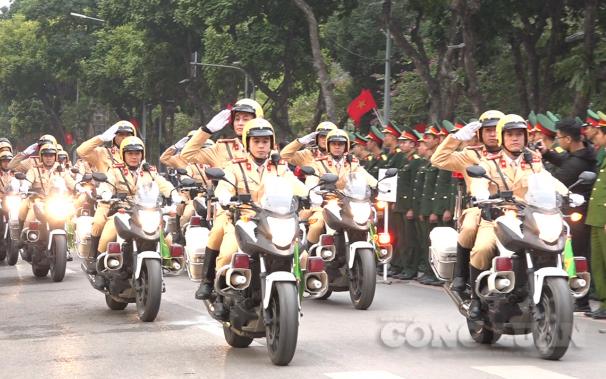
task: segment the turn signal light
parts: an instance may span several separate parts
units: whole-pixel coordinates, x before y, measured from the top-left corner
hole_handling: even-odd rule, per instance
[[[335,241],[334,240],[334,236],[330,235],[322,235],[320,238],[320,245],[323,246],[330,246],[334,245]]]
[[[571,221],[576,222],[580,221],[582,219],[583,215],[581,213],[577,212],[573,212],[570,216]]]
[[[109,242],[107,246],[107,253],[110,254],[120,254],[121,252],[121,247],[120,243],[116,242]]]
[[[248,255],[244,253],[236,253],[233,257],[232,263],[232,267],[234,268],[241,269],[249,269],[250,267],[250,259]]]
[[[183,246],[179,244],[173,244],[170,248],[170,255],[173,257],[181,257],[183,256],[184,250]]]
[[[199,216],[192,216],[190,220],[190,227],[192,227],[201,226],[201,217]]]
[[[377,201],[376,204],[376,208],[380,210],[382,210],[386,208],[387,204],[385,201]]]
[[[312,273],[323,272],[325,268],[323,259],[320,257],[315,256],[311,257],[307,257],[307,271],[308,273]]]
[[[380,233],[378,236],[378,241],[380,245],[386,245],[391,243],[391,238],[389,234],[390,233]]]
[[[586,258],[584,257],[574,257],[574,260],[577,273],[578,272],[588,272],[588,263]]]
[[[513,262],[511,258],[507,257],[496,257],[495,260],[495,271],[499,272],[500,271],[512,271],[513,269]]]
[[[29,230],[34,231],[38,231],[40,227],[40,222],[38,221],[31,221],[29,224]]]

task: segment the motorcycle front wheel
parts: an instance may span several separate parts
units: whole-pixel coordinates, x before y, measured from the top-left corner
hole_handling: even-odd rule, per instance
[[[280,366],[288,365],[293,358],[296,348],[298,336],[299,317],[298,300],[298,293],[294,282],[277,282],[273,291],[267,311],[269,313],[270,323],[266,328],[266,336],[268,353],[273,364]]]
[[[138,315],[140,320],[146,322],[154,321],[159,311],[161,299],[162,287],[162,268],[159,260],[155,259],[144,259],[142,265],[139,279],[135,281],[136,303]]]
[[[536,311],[541,313],[539,319],[533,322],[532,332],[534,343],[539,352],[541,358],[549,360],[559,360],[567,351],[571,338],[573,322],[573,304],[568,284],[566,278],[558,277],[549,277],[544,280],[541,299],[537,307]]]
[[[7,264],[11,266],[15,265],[17,263],[18,259],[18,252],[17,243],[14,241],[9,237],[6,239],[7,251]]]
[[[65,235],[55,235],[52,242],[51,247],[51,263],[50,267],[51,279],[55,282],[59,282],[63,280],[65,275],[66,270],[67,254],[67,243]]]
[[[370,249],[361,249],[357,251],[351,271],[351,279],[349,285],[350,298],[355,308],[362,310],[369,308],[373,301],[376,287],[376,265],[374,252]]]

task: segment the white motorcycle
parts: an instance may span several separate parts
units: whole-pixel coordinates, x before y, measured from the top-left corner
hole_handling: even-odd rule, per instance
[[[0,255],[5,256],[8,265],[12,266],[17,263],[19,254],[19,245],[21,229],[19,219],[19,211],[22,199],[22,196],[19,191],[20,183],[16,178],[13,178],[8,185],[3,197],[2,208],[2,243]]]

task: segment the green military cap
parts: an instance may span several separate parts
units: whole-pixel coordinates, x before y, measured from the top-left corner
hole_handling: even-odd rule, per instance
[[[371,126],[369,132],[367,136],[368,140],[372,140],[380,144],[383,140],[384,136],[382,132],[376,127],[375,126]]]
[[[540,132],[549,137],[555,137],[556,133],[555,122],[550,118],[544,114],[541,113],[537,115],[537,120],[538,122],[536,126],[539,130]]]
[[[385,134],[390,134],[396,137],[396,138],[400,136],[401,132],[401,130],[392,122],[390,122],[383,128],[382,133]]]
[[[402,140],[410,140],[416,142],[419,140],[419,137],[414,129],[404,126],[403,128],[402,126],[402,131],[400,137],[397,139]]]
[[[450,121],[448,120],[444,120],[443,119],[442,124],[443,129],[445,129],[447,133],[452,133],[453,131],[457,131],[455,129],[455,125]]]
[[[357,144],[365,146],[367,144],[368,140],[367,138],[363,136],[359,133],[353,133],[355,137],[354,138],[352,141],[353,141]]]
[[[529,126],[535,127],[536,126],[538,122],[537,117],[534,111],[532,110],[529,114],[527,120],[528,120]]]
[[[591,125],[594,126],[596,126],[601,117],[600,116],[599,114],[595,112],[590,109],[587,109],[587,117],[586,122]]]
[[[546,113],[549,118],[555,123],[559,121],[560,119],[561,118],[557,115],[549,111],[546,112]]]
[[[598,116],[602,119],[600,120],[606,121],[606,114],[601,111],[599,111],[597,112]]]
[[[441,135],[441,130],[438,126],[434,125],[428,125],[423,134],[426,135],[434,135],[438,136]]]

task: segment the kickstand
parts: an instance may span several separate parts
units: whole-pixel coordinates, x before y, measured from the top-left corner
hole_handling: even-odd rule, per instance
[[[381,266],[383,267],[381,279],[377,280],[377,283],[382,284],[392,285],[392,281],[387,277],[387,274],[389,263],[385,263]]]

